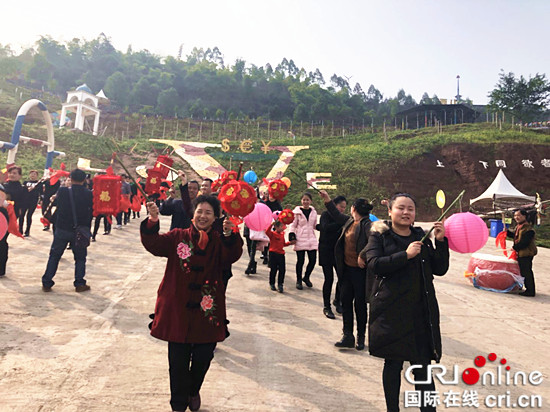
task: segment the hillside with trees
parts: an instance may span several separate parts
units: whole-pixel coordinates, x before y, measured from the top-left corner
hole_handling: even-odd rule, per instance
[[[114,110],[127,113],[156,114],[172,117],[216,120],[255,119],[260,118],[278,121],[327,121],[365,123],[380,123],[399,111],[414,106],[416,102],[411,95],[400,89],[396,97],[386,97],[372,84],[365,91],[359,83],[351,85],[345,77],[334,74],[329,77],[322,74],[318,68],[307,71],[289,58],[283,58],[280,63],[260,66],[241,60],[230,63],[224,61],[223,54],[217,47],[210,49],[194,48],[188,56],[170,56],[164,57],[155,55],[146,50],[133,51],[130,45],[125,52],[116,50],[107,36],[102,34],[92,41],[74,39],[64,45],[48,36],[41,37],[35,46],[16,55],[8,45],[0,46],[0,76],[9,79],[14,83],[57,94],[61,100],[66,92],[85,82],[96,94],[101,88],[112,102]],[[432,103],[439,102],[437,96],[430,97],[425,93],[421,101]]]

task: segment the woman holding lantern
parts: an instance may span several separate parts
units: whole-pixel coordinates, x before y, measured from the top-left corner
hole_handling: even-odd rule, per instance
[[[159,287],[154,317],[151,326],[151,335],[159,339],[168,341],[168,352],[171,398],[170,403],[174,411],[183,411],[189,407],[193,412],[200,408],[200,389],[211,362],[217,342],[223,341],[226,336],[225,287],[223,280],[222,268],[236,262],[241,255],[243,242],[238,232],[233,231],[234,224],[228,219],[223,220],[223,233],[211,229],[220,211],[220,202],[212,196],[198,196],[196,203],[193,225],[186,229],[176,228],[165,234],[159,234],[159,209],[153,201],[147,204],[149,217],[141,223],[141,241],[145,248],[154,255],[168,258],[163,279]]]
[[[425,232],[420,228],[412,226],[415,220],[416,203],[410,194],[397,193],[388,202],[390,221],[379,221],[373,223],[368,243],[360,255],[360,259],[367,262],[369,276],[375,275],[375,284],[370,297],[369,336],[369,350],[372,356],[384,358],[383,382],[387,411],[398,411],[401,376],[404,361],[408,361],[412,364],[423,366],[414,370],[415,381],[427,381],[427,367],[433,359],[438,363],[441,357],[441,338],[439,324],[439,310],[433,283],[433,275],[443,275],[447,272],[449,264],[449,250],[443,222],[434,222],[435,248],[430,240],[421,241]],[[423,392],[421,399],[426,399],[424,392],[436,390],[432,384],[415,384],[415,390]],[[434,407],[422,405],[421,411],[435,410]]]

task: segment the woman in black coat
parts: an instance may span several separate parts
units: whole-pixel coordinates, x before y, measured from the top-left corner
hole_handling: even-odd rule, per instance
[[[335,343],[336,348],[355,348],[362,351],[365,346],[365,339],[367,320],[367,301],[366,297],[367,283],[367,276],[364,264],[359,261],[359,254],[366,246],[371,224],[369,214],[373,207],[363,198],[356,199],[351,207],[351,216],[340,213],[325,191],[319,192],[325,203],[327,210],[335,221],[344,224],[334,250],[337,273],[341,291],[343,326],[343,335],[341,340]],[[357,324],[357,342],[353,334],[354,317],[354,311]]]
[[[334,281],[334,270],[336,267],[336,263],[334,251],[337,240],[340,235],[343,222],[336,222],[328,211],[324,211],[321,215],[320,222],[316,228],[320,231],[319,242],[319,264],[323,269],[324,278],[323,289],[323,299],[324,307],[323,312],[326,317],[330,319],[335,319],[335,315],[332,311],[330,298],[332,290],[332,286]],[[344,213],[348,202],[344,196],[337,196],[332,200],[338,210],[342,213]],[[334,302],[337,312],[342,313],[339,285],[337,281]]]
[[[427,366],[433,360],[439,362],[441,355],[441,338],[439,324],[439,311],[433,283],[433,275],[443,275],[448,271],[449,259],[448,244],[442,222],[434,223],[435,249],[430,240],[420,241],[424,235],[423,229],[412,226],[415,220],[416,203],[409,194],[399,193],[390,198],[389,211],[391,222],[375,222],[362,257],[366,256],[369,273],[376,276],[370,301],[369,332],[369,350],[371,355],[384,358],[383,383],[387,408],[391,412],[399,410],[399,400],[401,373],[404,361],[423,366],[414,370],[415,381],[425,381],[427,377]],[[432,383],[414,386],[421,391],[434,391],[436,387]],[[422,406],[421,411],[430,411],[436,409],[430,406]]]

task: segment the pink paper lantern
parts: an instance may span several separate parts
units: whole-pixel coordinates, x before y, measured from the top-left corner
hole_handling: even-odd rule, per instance
[[[486,244],[488,237],[488,229],[485,223],[481,218],[474,214],[469,212],[459,213],[454,214],[447,219],[444,224],[445,230],[445,235],[448,239],[450,249],[460,253],[472,253],[476,252]]]
[[[262,203],[256,203],[254,209],[248,215],[244,217],[244,221],[247,226],[251,229],[257,231],[262,231],[267,229],[273,220],[271,209],[266,205]]]

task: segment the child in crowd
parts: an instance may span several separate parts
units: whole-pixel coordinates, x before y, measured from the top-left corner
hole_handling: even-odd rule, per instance
[[[8,257],[8,245],[7,240],[9,233],[6,227],[6,231],[5,233],[0,241],[0,278],[5,276],[6,266],[7,261]],[[5,218],[8,225],[9,225],[9,216],[7,208],[6,194],[4,186],[0,183],[0,212]]]
[[[271,290],[275,291],[278,290],[279,293],[283,293],[283,287],[286,268],[285,263],[285,254],[284,247],[294,244],[296,241],[289,242],[285,242],[285,234],[284,236],[285,225],[278,220],[273,223],[274,224],[265,231],[270,240],[269,251],[269,264],[270,270],[269,281]],[[276,290],[275,286],[275,277],[278,271],[278,278],[277,280],[278,286]]]

